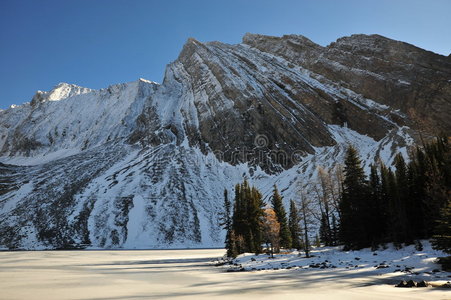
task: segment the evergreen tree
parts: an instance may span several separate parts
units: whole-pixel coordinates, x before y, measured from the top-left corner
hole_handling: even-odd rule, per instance
[[[368,184],[367,183],[356,152],[352,147],[348,151],[345,164],[342,186],[341,200],[339,205],[340,227],[340,238],[347,248],[352,249],[368,246],[376,247],[377,243],[393,242],[396,247],[401,247],[402,243],[412,243],[416,240],[430,237],[434,232],[434,244],[443,244],[445,249],[450,230],[449,225],[449,204],[451,192],[451,151],[448,138],[443,137],[437,139],[433,142],[417,148],[411,155],[409,165],[405,162],[404,157],[399,153],[394,159],[394,172],[380,162],[380,177],[376,167],[372,165]],[[320,235],[322,239],[326,239],[326,221],[322,214]],[[417,246],[420,250],[421,246],[417,241]]]
[[[395,174],[390,168],[388,168],[383,164],[381,164],[381,183],[382,197],[385,205],[387,209],[386,212],[386,224],[387,232],[383,242],[394,242],[398,247],[402,241],[403,236],[405,231],[403,229],[404,225],[401,223],[401,219],[399,216],[400,212],[399,211],[400,207],[399,204],[399,194],[397,182]]]
[[[425,180],[418,163],[417,157],[413,154],[414,156],[409,163],[407,172],[408,176],[408,195],[406,203],[407,207],[407,215],[408,223],[410,227],[413,238],[418,239],[423,239],[427,237],[425,214],[426,209],[424,203],[426,202],[425,185]]]
[[[381,179],[378,173],[376,165],[371,165],[370,171],[369,184],[369,191],[370,201],[369,201],[371,212],[368,217],[366,226],[369,237],[372,245],[380,243],[384,238],[386,234],[387,227],[386,212],[386,207],[384,204],[382,197],[382,186]]]
[[[257,254],[262,253],[263,233],[263,220],[265,215],[264,212],[264,207],[265,205],[262,199],[262,195],[256,188],[252,187],[250,190],[249,197],[250,204],[249,205],[249,211],[248,216],[250,223],[249,229],[252,240],[250,243],[251,247],[249,249]]]
[[[262,249],[261,247],[263,240],[263,232],[264,204],[261,193],[255,188],[250,186],[245,179],[244,182],[235,186],[235,197],[232,221],[231,228],[234,234],[234,238],[233,243],[237,253],[251,252],[260,253]]]
[[[292,243],[290,231],[289,229],[285,210],[283,204],[282,199],[275,184],[274,187],[272,201],[272,205],[278,221],[280,225],[280,247],[287,249],[291,248],[291,243]]]
[[[232,224],[232,230],[234,234],[234,243],[238,254],[245,252],[243,240],[243,234],[245,230],[245,218],[243,210],[242,192],[241,189],[242,185],[238,183],[235,187],[235,198],[233,211]]]
[[[395,158],[395,166],[396,170],[395,173],[396,183],[395,204],[397,212],[398,223],[399,241],[401,242],[405,242],[409,244],[413,243],[412,234],[410,230],[410,225],[408,222],[407,213],[408,205],[407,205],[409,194],[409,185],[407,173],[407,169],[404,158],[400,153]]]
[[[436,139],[436,141],[425,146],[425,154],[427,162],[425,175],[427,179],[426,184],[427,206],[427,210],[428,210],[426,219],[432,220],[428,225],[428,229],[430,232],[434,231],[435,225],[435,220],[440,219],[440,210],[447,205],[447,202],[451,196],[451,148],[447,137],[441,137]]]
[[[227,251],[226,253],[227,257],[236,258],[240,252],[238,250],[237,246],[238,240],[233,229],[232,231],[231,229],[229,237],[229,241],[226,245],[226,249]]]
[[[435,229],[435,233],[432,238],[431,243],[434,249],[442,250],[446,253],[451,254],[451,200],[448,200],[447,205],[441,209],[440,218],[437,222],[437,225]]]
[[[359,249],[369,245],[370,243],[367,234],[367,228],[365,228],[367,216],[371,213],[368,203],[368,188],[365,175],[356,149],[354,147],[350,146],[347,152],[345,162],[344,173],[343,190],[340,205],[341,216],[340,225],[341,223],[340,231],[341,239],[344,243],[346,249]]]
[[[298,250],[302,249],[301,248],[301,243],[300,238],[301,232],[300,223],[299,225],[300,220],[298,210],[294,201],[292,200],[291,199],[290,204],[289,223],[288,221],[290,233],[291,235],[292,247],[297,249]]]
[[[236,249],[235,245],[232,245],[233,241],[232,240],[232,229],[231,208],[231,204],[229,199],[228,198],[228,193],[226,188],[224,191],[224,211],[222,216],[220,225],[226,230],[225,246],[227,250],[227,256],[230,257],[234,257],[235,251],[236,253]]]
[[[321,216],[319,232],[319,238],[320,242],[321,242],[327,246],[330,246],[331,244],[331,230],[329,230],[328,224],[326,220],[326,216],[327,215],[323,214]]]

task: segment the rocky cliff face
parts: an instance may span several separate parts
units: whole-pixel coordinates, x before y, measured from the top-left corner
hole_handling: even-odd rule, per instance
[[[255,48],[281,56],[291,62],[302,66],[323,77],[323,80],[330,80],[339,86],[349,89],[364,97],[375,101],[380,104],[389,106],[391,118],[398,124],[405,124],[416,130],[422,129],[429,133],[433,133],[438,131],[451,132],[451,121],[445,116],[450,113],[449,103],[451,91],[451,62],[449,58],[424,50],[403,42],[393,40],[377,35],[355,35],[341,38],[326,47],[316,45],[306,38],[297,36],[284,36],[280,38],[270,38],[258,35],[247,34],[242,41]],[[408,117],[401,119],[399,115]]]
[[[202,43],[190,38],[176,61],[168,65],[163,83],[158,84],[145,80],[116,85],[98,91],[61,83],[50,92],[38,92],[30,102],[0,112],[0,247],[32,249],[77,247],[106,248],[145,248],[222,246],[223,234],[218,221],[224,188],[231,190],[245,175],[267,195],[276,183],[287,200],[295,198],[299,183],[305,186],[315,178],[317,165],[329,168],[341,162],[348,144],[354,144],[360,151],[367,166],[379,157],[389,164],[397,152],[406,153],[421,131],[424,138],[441,131],[450,133],[451,63],[449,58],[379,36],[354,35],[340,39],[324,48],[304,37],[294,35],[275,37],[246,34],[241,44],[231,45],[216,42]]]

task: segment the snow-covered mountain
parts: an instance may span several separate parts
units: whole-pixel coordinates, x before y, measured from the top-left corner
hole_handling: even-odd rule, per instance
[[[224,235],[218,221],[223,202],[223,189],[229,189],[246,177],[268,196],[274,184],[278,185],[286,201],[297,198],[298,182],[306,185],[315,178],[318,166],[329,168],[342,161],[347,145],[352,144],[358,148],[367,166],[380,156],[389,165],[398,151],[407,155],[408,148],[418,141],[419,133],[425,138],[440,131],[450,133],[451,93],[451,59],[396,41],[375,35],[358,35],[342,38],[324,48],[303,37],[294,35],[279,37],[245,34],[242,44],[230,45],[217,42],[201,43],[193,39],[187,41],[177,60],[168,65],[162,85],[142,79],[94,91],[62,82],[49,92],[38,91],[31,102],[0,111],[0,247],[14,249],[41,249],[74,247],[111,248],[222,247]]]

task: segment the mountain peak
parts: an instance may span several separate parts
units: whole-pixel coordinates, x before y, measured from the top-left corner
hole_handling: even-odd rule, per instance
[[[49,91],[42,91],[38,90],[32,99],[31,104],[34,105],[44,102],[49,101],[57,101],[65,99],[76,95],[83,94],[87,93],[92,91],[92,89],[87,88],[76,85],[63,82],[61,82],[55,86]]]
[[[301,46],[316,47],[322,47],[315,43],[306,37],[302,35],[293,34],[285,35],[281,37],[272,36],[257,34],[250,33],[246,33],[243,37],[242,42],[250,46],[254,46],[256,44],[269,43],[273,43],[275,42],[280,43],[284,43],[288,42],[296,44]]]
[[[153,81],[142,78],[140,78],[137,80],[139,83],[143,82],[141,83],[153,84],[157,84],[157,85],[159,84]]]

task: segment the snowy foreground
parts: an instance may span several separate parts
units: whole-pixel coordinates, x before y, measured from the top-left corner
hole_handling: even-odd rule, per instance
[[[83,251],[0,252],[0,299],[203,299],[298,299],[302,297],[306,299],[451,299],[451,290],[435,288],[394,288],[393,283],[413,275],[400,272],[393,273],[396,263],[402,268],[413,266],[420,276],[429,275],[428,279],[445,281],[449,273],[426,274],[439,266],[432,263],[435,253],[426,247],[424,252],[413,252],[410,247],[396,254],[392,251],[378,251],[377,257],[366,251],[343,253],[331,248],[314,251],[316,257],[312,259],[303,259],[293,255],[278,256],[275,260],[269,260],[264,256],[257,257],[249,255],[238,258],[245,268],[276,267],[280,270],[272,270],[241,272],[227,272],[228,266],[215,267],[215,263],[225,252],[221,249],[187,250]],[[297,268],[285,269],[289,266],[304,266],[327,260],[337,268]],[[384,261],[391,267],[383,269],[375,269],[374,265]]]

